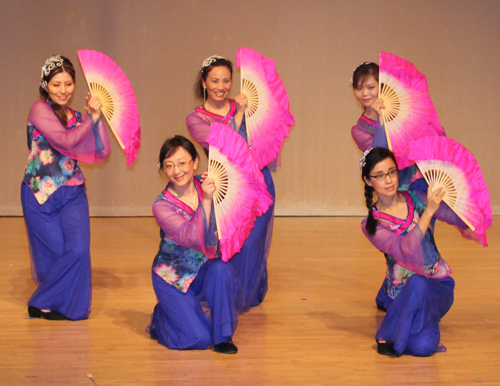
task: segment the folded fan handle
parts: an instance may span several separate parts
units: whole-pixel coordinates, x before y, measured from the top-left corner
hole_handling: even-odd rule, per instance
[[[207,177],[213,179],[215,184],[216,190],[217,191],[219,179],[217,173],[213,170],[212,165],[211,159],[210,157],[211,153],[209,150],[208,168],[207,173],[208,171]],[[215,208],[218,204],[215,200],[213,200],[214,208],[214,212],[216,221],[216,225],[218,237],[219,241],[220,240],[222,239],[221,228],[219,219],[218,212]],[[214,195],[215,197],[215,192]]]
[[[249,147],[251,148],[251,137],[249,129],[249,123],[248,125],[250,114],[250,112],[248,108],[245,111],[245,118],[246,126],[245,124],[247,138],[249,143]],[[246,90],[244,87],[244,78],[243,74],[240,74],[240,87],[241,93],[243,93],[248,99],[250,95],[247,95]],[[243,70],[240,66],[240,70],[243,71]]]
[[[385,119],[384,114],[381,114],[381,124],[383,127],[386,134],[387,141],[388,143],[388,147],[390,151],[393,151],[393,149],[389,133],[387,129],[386,130]],[[379,91],[378,95],[380,99],[381,94],[381,90],[382,84],[380,81],[378,87],[379,87]]]

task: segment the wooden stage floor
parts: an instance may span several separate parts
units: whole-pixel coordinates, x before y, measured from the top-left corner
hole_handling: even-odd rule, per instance
[[[153,218],[92,218],[93,307],[89,320],[76,322],[28,319],[26,302],[35,287],[31,279],[27,242],[22,218],[0,218],[0,293],[2,304],[0,316],[0,385],[305,385],[500,385],[500,218],[496,216],[493,227],[488,231],[489,249],[462,239],[455,229],[441,223],[437,225],[436,239],[441,253],[453,269],[456,282],[455,303],[441,323],[441,341],[449,351],[424,358],[405,356],[395,358],[376,354],[374,334],[384,314],[375,308],[374,298],[383,278],[385,269],[383,255],[371,246],[360,231],[360,218],[346,217],[316,218],[294,218],[278,217],[275,221],[273,245],[269,261],[269,291],[264,303],[241,316],[234,340],[239,349],[238,355],[222,355],[211,351],[172,351],[150,339],[145,330],[155,303],[155,296],[151,285],[150,268],[159,243],[159,232]]]

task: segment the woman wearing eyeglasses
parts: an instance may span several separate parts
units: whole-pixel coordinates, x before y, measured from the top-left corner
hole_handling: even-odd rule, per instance
[[[441,257],[434,240],[434,225],[436,218],[462,229],[468,228],[459,218],[442,200],[445,193],[441,188],[433,190],[433,183],[426,192],[417,191],[399,192],[398,166],[393,153],[384,148],[374,148],[366,152],[360,162],[362,177],[365,184],[365,196],[368,215],[362,222],[362,230],[371,243],[386,256],[387,275],[382,302],[387,312],[376,334],[376,339],[379,353],[385,355],[403,355],[428,356],[438,351],[440,339],[439,322],[453,304],[454,280],[449,276],[452,272],[449,266]],[[377,201],[373,202],[373,193],[376,193]]]
[[[385,108],[383,100],[379,98],[378,94],[379,90],[379,65],[373,62],[368,61],[361,64],[355,69],[351,80],[353,89],[354,96],[363,110],[363,113],[351,130],[351,134],[359,149],[364,152],[372,148],[379,147],[388,148],[388,143],[386,133],[384,128],[380,123],[381,110]],[[410,189],[427,191],[427,185],[416,165],[415,164],[398,171],[399,181],[398,190],[406,191]],[[376,297],[376,302],[378,309],[385,311],[383,305],[384,289],[387,283],[385,279]]]
[[[243,295],[239,281],[231,266],[223,262],[220,258],[212,200],[215,189],[214,181],[205,174],[195,177],[194,172],[198,165],[199,158],[193,143],[181,136],[175,136],[165,141],[160,151],[159,166],[169,179],[169,183],[153,204],[153,213],[160,228],[161,242],[152,267],[153,286],[158,300],[149,329],[150,336],[171,349],[205,349],[212,345],[217,353],[236,354],[237,349],[232,340],[238,321],[238,316],[243,306]],[[210,311],[210,317],[204,313],[202,303],[206,304]]]

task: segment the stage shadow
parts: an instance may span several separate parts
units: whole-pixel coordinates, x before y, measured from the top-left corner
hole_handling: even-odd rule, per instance
[[[9,281],[11,289],[9,293],[11,299],[13,299],[16,304],[27,304],[28,300],[36,288],[36,286],[32,279],[31,272],[30,268],[26,268],[17,270],[15,276],[11,277]]]
[[[149,337],[149,333],[145,331],[150,322],[153,308],[150,313],[143,312],[135,310],[114,309],[106,311],[106,315],[112,318],[112,323],[118,326],[123,327],[143,337]]]
[[[93,287],[108,288],[120,288],[122,285],[122,279],[118,275],[114,273],[109,270],[101,269],[92,269],[92,283]]]
[[[385,313],[378,311],[374,308],[375,315],[371,314],[372,311],[367,311],[367,316],[359,317],[361,316],[346,316],[340,313],[330,312],[316,312],[308,313],[307,316],[308,316],[321,321],[327,329],[338,331],[343,331],[366,337],[374,337],[375,333],[383,318]]]

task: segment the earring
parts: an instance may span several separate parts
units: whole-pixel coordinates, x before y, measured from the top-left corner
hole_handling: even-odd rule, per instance
[[[204,101],[206,101],[206,88],[204,88]]]

